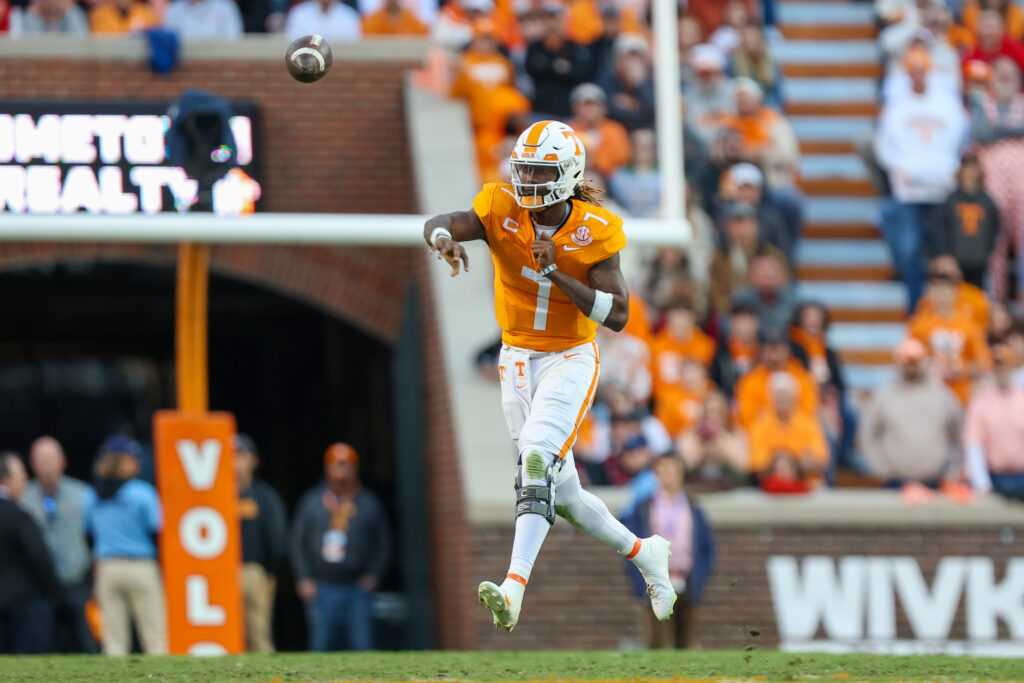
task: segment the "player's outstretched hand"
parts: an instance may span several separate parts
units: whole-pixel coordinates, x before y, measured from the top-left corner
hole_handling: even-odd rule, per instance
[[[531,247],[534,257],[537,263],[538,270],[542,270],[549,265],[555,262],[556,250],[556,246],[548,235],[541,234],[538,238],[533,241]]]
[[[451,276],[453,277],[459,274],[460,270],[460,263],[467,273],[469,270],[469,261],[467,253],[460,243],[448,238],[439,236],[435,241],[435,245],[430,249],[431,253],[436,253],[438,259],[443,259],[452,267]]]

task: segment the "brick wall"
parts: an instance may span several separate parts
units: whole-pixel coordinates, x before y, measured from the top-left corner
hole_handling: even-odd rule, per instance
[[[971,528],[940,526],[928,528],[796,527],[753,526],[718,529],[718,562],[698,615],[698,641],[705,648],[777,647],[779,641],[765,567],[769,555],[791,555],[800,558],[813,555],[913,556],[917,559],[927,586],[931,587],[937,563],[944,556],[988,556],[994,561],[997,581],[1001,581],[1007,558],[1023,555],[1019,539],[1024,538],[1024,528]],[[623,561],[611,550],[559,521],[549,534],[532,575],[519,628],[511,634],[494,630],[489,613],[481,606],[475,606],[472,620],[477,633],[476,644],[483,649],[521,649],[544,648],[569,649],[616,648],[643,639],[638,619],[638,601],[631,595]],[[506,570],[514,531],[510,523],[477,525],[472,530],[475,574],[464,590],[472,592],[481,579],[500,580]],[[962,597],[949,638],[965,639],[965,608]],[[905,613],[897,606],[897,638],[913,638]],[[1000,637],[1007,637],[1005,625],[1000,623]],[[760,630],[760,636],[751,636],[750,629]]]

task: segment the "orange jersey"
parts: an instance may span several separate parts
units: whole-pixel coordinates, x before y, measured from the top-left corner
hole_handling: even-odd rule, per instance
[[[959,282],[957,289],[956,306],[959,312],[971,317],[982,330],[988,330],[989,305],[988,298],[983,289],[965,282]],[[934,307],[929,296],[927,294],[920,299],[915,314],[934,314]]]
[[[649,309],[647,304],[641,297],[631,294],[629,298],[629,319],[623,331],[631,334],[649,344],[651,340],[653,327],[650,320]]]
[[[394,15],[383,8],[378,11],[363,17],[362,24],[362,32],[367,35],[428,35],[430,30],[412,11],[402,8]]]
[[[657,395],[653,414],[663,425],[673,439],[679,438],[682,434],[691,428],[699,419],[704,402],[714,387],[710,381],[706,381],[698,388],[671,386],[666,388]]]
[[[822,384],[828,382],[831,377],[831,373],[828,363],[827,348],[824,342],[808,333],[801,328],[791,327],[789,331],[789,339],[801,347],[806,354],[812,375]]]
[[[750,427],[750,471],[756,473],[768,470],[777,455],[786,455],[800,460],[806,455],[812,456],[815,461],[824,466],[829,462],[829,451],[822,427],[815,418],[797,411],[784,423],[772,410],[759,416]]]
[[[749,429],[754,422],[762,413],[769,412],[774,407],[769,388],[769,380],[772,372],[762,365],[753,368],[739,379],[736,389],[736,400],[739,422]],[[819,402],[817,383],[813,377],[798,360],[790,358],[784,371],[789,373],[796,379],[800,389],[797,411],[812,418],[816,418]]]
[[[675,339],[664,330],[655,336],[650,343],[651,354],[654,371],[654,385],[656,393],[668,386],[681,386],[683,364],[683,360],[695,360],[708,368],[715,353],[715,341],[695,326],[688,340]]]
[[[729,339],[727,343],[729,354],[737,371],[737,375],[743,375],[753,367],[756,363],[759,352],[759,346],[756,344],[747,345],[737,340]]]
[[[947,318],[930,311],[917,313],[908,323],[908,334],[928,347],[931,358],[940,370],[959,372],[969,363],[979,362],[986,366],[990,363],[990,353],[985,340],[983,330],[971,316],[967,315],[963,308],[958,308],[952,317]],[[961,378],[948,382],[949,387],[954,391],[962,403],[966,404],[970,396],[971,379]]]
[[[123,13],[112,4],[97,5],[89,13],[90,28],[92,33],[127,33],[145,30],[160,24],[160,17],[146,4],[142,2],[136,2],[131,5],[127,13]]]
[[[530,212],[518,205],[511,184],[486,184],[473,202],[473,209],[484,225],[495,268],[495,311],[504,344],[542,352],[560,351],[594,340],[598,324],[588,318],[547,278],[537,275],[537,266],[531,248],[535,235]],[[627,245],[621,218],[598,206],[573,199],[569,217],[552,238],[557,250],[556,263],[561,272],[589,286],[588,275],[591,267],[618,252]]]

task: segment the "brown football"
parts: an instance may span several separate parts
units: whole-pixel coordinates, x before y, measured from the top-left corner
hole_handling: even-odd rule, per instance
[[[290,75],[300,82],[309,83],[317,81],[327,74],[332,65],[332,52],[325,39],[321,35],[314,34],[301,37],[292,42],[286,52],[286,62]]]

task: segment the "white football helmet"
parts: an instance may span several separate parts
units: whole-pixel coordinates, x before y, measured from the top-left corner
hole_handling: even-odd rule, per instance
[[[570,198],[583,178],[586,156],[583,144],[570,126],[559,121],[547,120],[535,123],[519,136],[511,156],[511,179],[517,202],[520,206],[529,210],[536,210],[552,205]]]

